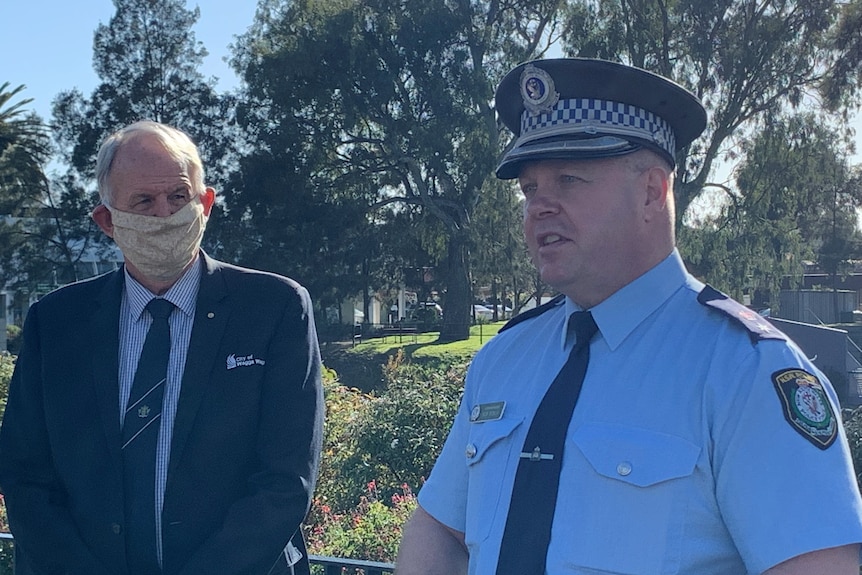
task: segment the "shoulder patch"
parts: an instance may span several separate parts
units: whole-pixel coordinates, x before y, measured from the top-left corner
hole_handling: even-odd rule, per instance
[[[698,295],[698,302],[704,305],[715,309],[735,320],[746,329],[753,343],[765,339],[788,340],[787,336],[764,318],[755,312],[707,284]]]
[[[537,316],[555,307],[564,301],[565,296],[560,294],[548,302],[526,312],[519,314],[507,322],[498,332],[498,334],[524,321]]]
[[[822,450],[829,448],[834,442],[837,436],[837,421],[830,401],[817,377],[800,368],[791,368],[775,372],[772,376],[773,383],[781,401],[785,418],[792,427],[815,446]]]

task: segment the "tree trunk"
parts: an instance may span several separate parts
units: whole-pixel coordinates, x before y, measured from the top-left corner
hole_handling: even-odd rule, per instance
[[[450,236],[448,248],[448,281],[446,297],[444,301],[443,321],[439,338],[439,342],[449,342],[469,339],[470,313],[472,299],[469,262],[469,249],[466,232],[456,232]]]

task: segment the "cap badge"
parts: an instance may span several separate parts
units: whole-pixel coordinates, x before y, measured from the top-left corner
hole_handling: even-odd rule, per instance
[[[555,89],[555,85],[553,80],[547,72],[529,63],[524,69],[520,77],[520,88],[525,108],[533,115],[552,110],[559,100],[559,94]]]

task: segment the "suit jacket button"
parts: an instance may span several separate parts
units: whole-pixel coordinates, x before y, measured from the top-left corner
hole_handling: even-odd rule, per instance
[[[117,523],[112,523],[111,528],[114,534],[119,535],[122,533],[122,527],[121,525]]]

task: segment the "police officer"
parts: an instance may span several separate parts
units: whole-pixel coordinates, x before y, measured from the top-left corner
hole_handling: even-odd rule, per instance
[[[707,116],[699,100],[677,84],[641,69],[591,59],[557,59],[521,64],[504,78],[495,95],[498,114],[517,137],[497,168],[498,178],[517,179],[524,198],[524,228],[527,245],[543,280],[562,294],[551,303],[515,319],[476,355],[468,373],[462,403],[439,459],[419,496],[419,507],[406,527],[397,564],[398,575],[471,573],[530,575],[576,573],[736,575],[749,574],[858,575],[862,506],[833,388],[797,346],[763,319],[688,274],[675,247],[673,191],[675,156],[703,132]],[[571,324],[591,324],[589,330],[569,330]]]

